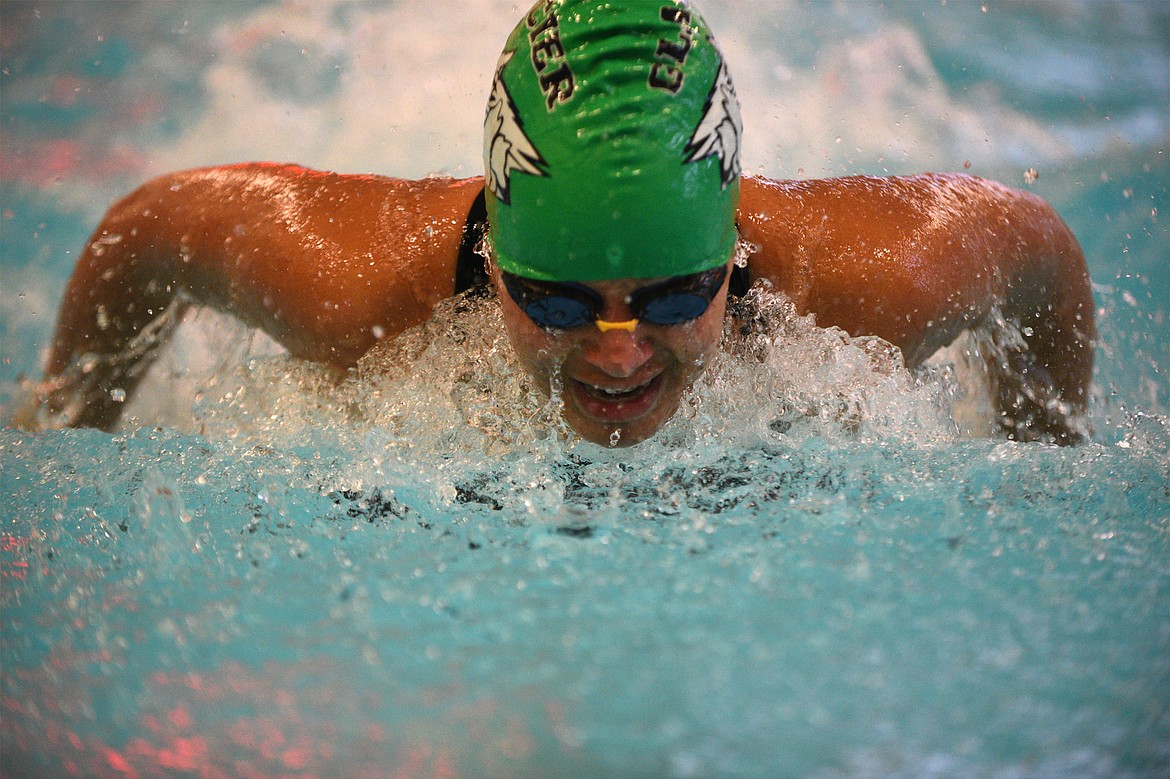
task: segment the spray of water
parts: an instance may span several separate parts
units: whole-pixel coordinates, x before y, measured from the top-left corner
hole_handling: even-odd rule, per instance
[[[214,364],[209,375],[188,378],[195,398],[191,411],[157,421],[242,447],[266,447],[311,453],[319,468],[311,477],[326,491],[379,492],[382,500],[448,512],[458,504],[523,507],[529,514],[571,521],[579,507],[615,506],[641,495],[652,512],[672,511],[709,493],[711,506],[726,498],[727,483],[695,484],[693,476],[711,469],[725,473],[729,458],[783,459],[809,447],[887,445],[927,447],[956,439],[954,404],[961,391],[952,371],[946,366],[913,374],[905,368],[899,351],[877,337],[852,338],[840,330],[819,328],[812,316],[800,316],[788,298],[761,283],[731,307],[721,347],[683,399],[677,413],[654,438],[635,447],[618,450],[581,441],[563,421],[558,381],[547,398],[526,375],[508,343],[496,298],[482,289],[442,303],[430,321],[375,348],[347,374],[270,353],[263,343],[233,362]],[[164,358],[155,369],[173,382],[177,375]],[[224,334],[210,333],[205,351],[223,353],[215,344]],[[188,355],[182,332],[174,350]],[[238,329],[230,340],[246,344]]]

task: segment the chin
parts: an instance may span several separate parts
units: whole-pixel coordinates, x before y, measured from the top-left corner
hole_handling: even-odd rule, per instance
[[[588,432],[578,431],[582,438],[592,443],[609,448],[624,448],[633,446],[651,438],[656,433],[658,428],[647,430],[640,430],[632,428],[620,428],[604,432],[598,432],[592,431]],[[615,442],[612,435],[618,432],[618,437]]]
[[[564,409],[565,418],[569,425],[582,439],[607,448],[623,448],[632,446],[652,438],[669,418],[673,415],[675,404],[671,404],[669,409],[657,408],[639,418],[617,423],[595,419],[568,405]]]

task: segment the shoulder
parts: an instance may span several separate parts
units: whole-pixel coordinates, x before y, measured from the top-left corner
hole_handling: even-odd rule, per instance
[[[969,250],[984,242],[987,251],[1003,251],[1004,243],[1043,232],[1060,232],[1062,223],[1048,204],[1035,195],[970,175],[932,173],[893,177],[856,176],[802,181],[779,181],[758,177],[744,177],[738,220],[742,237],[760,249],[757,255],[766,276],[781,272],[779,265],[812,252],[826,258],[857,256],[881,266],[883,257],[907,259],[924,254],[942,256],[954,242],[964,242]]]
[[[746,175],[742,178],[740,219],[752,222],[767,221],[778,213],[790,215],[807,215],[819,213],[836,213],[846,207],[851,211],[879,207],[893,210],[892,215],[937,215],[940,207],[965,205],[969,206],[1016,201],[1044,202],[1035,196],[993,181],[959,173],[924,173],[904,176],[854,176],[806,180],[774,180],[763,177]]]
[[[309,201],[322,207],[337,208],[380,206],[387,198],[396,203],[411,203],[437,209],[467,210],[483,186],[481,177],[459,179],[443,176],[431,176],[419,179],[408,179],[371,174],[342,173],[318,170],[290,163],[249,162],[236,164],[190,169],[164,174],[149,181],[130,197],[167,192],[187,197],[204,194],[227,195],[246,200],[265,199],[277,206],[286,206],[295,201]]]

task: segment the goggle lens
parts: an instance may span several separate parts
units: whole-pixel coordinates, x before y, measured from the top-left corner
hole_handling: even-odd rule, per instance
[[[669,294],[647,301],[643,308],[640,318],[655,324],[664,325],[680,324],[697,318],[703,314],[709,306],[710,300],[699,295],[687,293]]]
[[[581,284],[538,281],[503,272],[502,277],[509,295],[535,324],[545,329],[568,329],[597,321],[605,302],[597,292]],[[674,325],[686,323],[703,315],[722,286],[728,269],[724,265],[707,271],[673,278],[637,290],[629,297],[629,305],[637,319],[657,325]]]
[[[595,318],[591,307],[580,300],[561,296],[550,295],[550,296],[534,300],[523,307],[525,314],[537,324],[543,328],[567,329],[591,323]]]

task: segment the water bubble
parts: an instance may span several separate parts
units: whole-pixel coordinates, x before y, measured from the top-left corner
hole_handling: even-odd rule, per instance
[[[750,256],[758,252],[760,247],[741,238],[737,242],[733,259],[733,263],[735,267],[742,268],[748,267]]]

